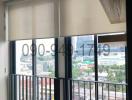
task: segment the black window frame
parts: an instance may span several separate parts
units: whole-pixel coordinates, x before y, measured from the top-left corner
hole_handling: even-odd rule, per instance
[[[64,40],[64,45],[65,49],[64,53],[65,57],[65,81],[64,85],[65,91],[63,91],[64,93],[64,100],[72,100],[72,81],[69,82],[68,79],[72,79],[72,48],[73,50],[72,45],[72,37],[65,37]],[[54,90],[54,94],[55,100],[60,100],[60,81],[56,79],[59,78],[59,71],[58,64],[59,66],[58,55],[59,52],[58,47],[58,38],[55,38],[55,76],[56,78],[54,82],[55,87]],[[16,46],[15,42],[17,41],[10,41],[9,45],[10,47],[10,74],[16,74]],[[95,70],[95,81],[98,81],[98,49],[97,51],[98,47],[98,40],[99,36],[98,35],[94,35],[94,62],[95,68],[94,66]],[[126,55],[125,53],[126,74],[126,85],[128,81],[128,68],[127,63],[128,61],[127,56],[128,58],[127,51],[127,47],[126,45],[125,51]],[[33,69],[32,67],[33,75],[36,75],[36,55],[33,55],[32,57],[32,61]],[[96,100],[98,100],[98,84],[95,84],[95,94]],[[32,45],[36,44],[36,39],[32,39]],[[17,84],[15,80],[14,88],[15,86],[15,92],[17,92],[16,85]],[[126,94],[128,94],[128,89],[126,89]],[[17,100],[16,95],[14,100]],[[103,37],[102,35],[101,38]],[[12,96],[12,93],[11,94]]]

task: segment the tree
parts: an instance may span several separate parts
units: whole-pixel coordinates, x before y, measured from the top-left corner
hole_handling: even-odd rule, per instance
[[[89,68],[84,71],[88,74],[88,75],[93,72],[94,72],[94,68]]]
[[[78,78],[80,74],[79,69],[77,66],[73,66],[72,69],[72,77],[76,79],[77,78]]]

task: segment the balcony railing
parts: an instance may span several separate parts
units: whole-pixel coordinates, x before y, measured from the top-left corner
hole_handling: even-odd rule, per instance
[[[102,82],[92,81],[77,80],[62,78],[53,78],[36,76],[18,75],[11,75],[9,76],[10,88],[10,95],[11,100],[55,100],[54,86],[55,87],[56,87],[54,84],[55,81],[58,81],[63,87],[63,91],[61,91],[65,100],[66,89],[66,81],[69,86],[68,90],[72,92],[68,92],[69,96],[71,96],[72,100],[127,100],[127,94],[126,92],[127,84],[113,83]]]

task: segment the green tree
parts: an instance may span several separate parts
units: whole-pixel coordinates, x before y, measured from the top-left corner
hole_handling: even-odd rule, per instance
[[[74,79],[78,78],[80,74],[79,69],[77,66],[73,66],[75,67],[72,67],[72,76]]]

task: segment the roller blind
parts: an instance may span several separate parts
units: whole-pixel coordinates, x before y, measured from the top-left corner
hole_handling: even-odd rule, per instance
[[[100,1],[101,0],[24,0],[24,2],[21,2],[16,0],[17,2],[8,4],[8,24],[9,40],[27,39],[38,38],[44,38],[64,36],[84,35],[91,34],[103,33],[116,32],[122,32],[126,31],[126,22],[115,23],[111,23],[104,7]]]
[[[112,24],[108,18],[107,14],[106,14],[100,1],[101,0],[60,0],[60,23],[61,36],[67,36],[78,35],[93,34],[102,33],[115,32],[119,32],[126,31],[126,24],[125,22],[121,23]]]
[[[26,1],[22,2],[18,1],[17,2],[9,3],[7,4],[8,8],[8,26],[9,40],[27,39],[37,38],[58,37],[59,33],[58,16],[58,1],[56,0],[29,0],[31,1]]]

